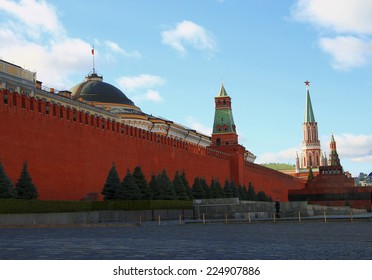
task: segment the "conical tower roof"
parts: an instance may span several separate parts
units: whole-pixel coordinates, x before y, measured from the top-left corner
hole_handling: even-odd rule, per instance
[[[306,98],[306,102],[305,115],[304,122],[307,123],[314,123],[316,122],[315,119],[312,106],[309,90],[308,84],[307,83]]]
[[[331,142],[335,142],[334,136],[332,132],[331,138]]]
[[[217,96],[218,97],[227,97],[228,95],[224,87],[223,83],[222,83],[219,93]]]

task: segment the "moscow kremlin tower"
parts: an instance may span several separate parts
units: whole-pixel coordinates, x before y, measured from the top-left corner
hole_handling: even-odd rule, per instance
[[[247,157],[247,152],[244,147],[238,143],[238,134],[237,134],[232,112],[231,102],[231,98],[226,91],[222,83],[219,93],[215,98],[215,112],[212,136],[212,143],[210,147],[215,150],[217,150],[230,155],[230,168],[231,178],[235,183],[237,185],[244,185],[244,163]]]
[[[320,142],[318,138],[318,128],[317,123],[315,120],[309,91],[309,87],[310,81],[305,81],[306,89],[306,101],[305,116],[303,126],[303,132],[302,153],[301,168],[317,168],[321,165],[320,161],[321,155],[321,149]]]

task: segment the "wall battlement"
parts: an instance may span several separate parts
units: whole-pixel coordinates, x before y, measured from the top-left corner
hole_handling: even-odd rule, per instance
[[[8,111],[15,113],[22,109],[25,114],[31,114],[32,118],[37,114],[40,119],[44,117],[48,118],[53,117],[57,120],[62,121],[67,121],[83,127],[90,127],[104,131],[120,134],[124,136],[134,137],[164,145],[186,150],[192,153],[228,160],[230,159],[230,155],[213,149],[200,146],[178,139],[151,132],[135,127],[123,124],[111,118],[106,118],[73,109],[69,107],[62,106],[39,99],[14,92],[13,93],[6,90],[0,90],[0,105],[6,105]],[[7,97],[7,101],[5,104],[5,94]]]

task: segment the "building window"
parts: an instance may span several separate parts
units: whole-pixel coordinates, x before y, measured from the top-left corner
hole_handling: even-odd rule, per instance
[[[21,104],[23,109],[25,109],[26,105],[25,107],[25,96],[22,96],[22,98],[21,103],[23,104]]]
[[[8,104],[8,96],[5,92],[4,97],[4,104]]]
[[[46,105],[45,110],[45,112],[48,116],[49,114],[49,105]]]
[[[102,129],[105,129],[105,123],[102,119],[102,121],[101,125]]]
[[[76,112],[74,109],[73,114],[73,121],[76,122]]]
[[[216,144],[217,146],[221,145],[221,139],[219,138],[216,139]]]

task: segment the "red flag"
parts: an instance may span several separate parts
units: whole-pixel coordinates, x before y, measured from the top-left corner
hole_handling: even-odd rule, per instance
[[[93,56],[94,54],[94,48],[91,50],[92,54]]]

